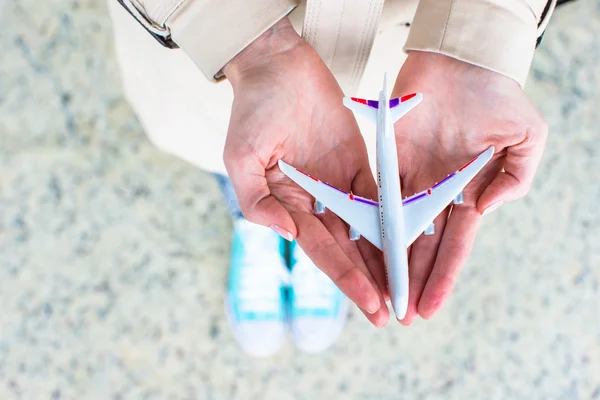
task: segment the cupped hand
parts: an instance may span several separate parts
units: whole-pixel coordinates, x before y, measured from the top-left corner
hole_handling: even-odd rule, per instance
[[[410,195],[430,187],[491,146],[495,146],[496,152],[493,158],[464,190],[464,204],[449,207],[435,219],[435,235],[419,237],[410,248],[409,261],[409,302],[407,314],[401,322],[409,325],[417,315],[427,319],[434,315],[452,291],[459,272],[469,256],[482,215],[494,210],[502,204],[522,197],[528,192],[544,149],[547,127],[541,116],[526,98],[522,90],[515,81],[497,73],[438,54],[414,51],[410,53],[398,76],[393,92],[395,96],[416,92],[424,93],[424,101],[395,124],[399,163],[403,194]]]
[[[349,240],[347,226],[329,211],[321,216],[314,216],[314,199],[282,173],[276,164],[279,159],[341,189],[375,197],[376,187],[368,162],[366,147],[352,114],[342,104],[342,92],[334,78],[313,49],[298,36],[287,19],[283,19],[249,46],[223,69],[234,90],[234,99],[224,154],[224,161],[240,203],[243,214],[249,221],[272,228],[288,240],[296,239],[306,253],[365,314],[374,325],[383,326],[390,316],[382,296],[386,291],[382,257],[378,250],[363,241],[356,243]]]

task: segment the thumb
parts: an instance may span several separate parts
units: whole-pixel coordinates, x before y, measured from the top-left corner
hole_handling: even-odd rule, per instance
[[[487,214],[501,206],[503,204],[525,196],[529,191],[544,149],[547,128],[542,127],[536,130],[528,130],[523,141],[507,148],[507,152],[504,161],[502,170],[497,175],[487,188],[483,192],[478,200],[477,207],[478,211],[483,215]]]
[[[253,157],[247,158],[225,160],[226,167],[233,186],[243,215],[248,221],[271,228],[286,240],[291,241],[297,236],[297,230],[294,222],[290,214],[276,198],[271,194],[267,183],[266,174],[266,167],[257,159]]]

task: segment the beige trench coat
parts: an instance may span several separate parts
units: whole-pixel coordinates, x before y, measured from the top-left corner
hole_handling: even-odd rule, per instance
[[[162,47],[114,0],[107,0],[114,25],[116,51],[126,95],[151,141],[158,147],[208,171],[226,173],[222,157],[233,94],[230,85],[225,82],[216,84],[222,67],[253,40],[284,16],[288,15],[296,29],[317,50],[347,94],[367,98],[376,98],[385,71],[392,77],[397,74],[408,52],[412,50],[436,52],[506,75],[524,86],[537,39],[545,27],[557,0],[412,0],[367,0],[265,0],[131,0],[138,11],[155,24],[169,30],[172,38],[181,48],[173,51]],[[375,151],[375,139],[372,127],[361,127],[373,165]]]

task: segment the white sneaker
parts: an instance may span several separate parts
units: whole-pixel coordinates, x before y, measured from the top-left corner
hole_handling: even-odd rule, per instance
[[[348,305],[348,300],[332,281],[316,266],[294,241],[291,252],[291,282],[289,316],[291,330],[295,344],[301,350],[308,353],[321,353],[335,343],[342,331],[347,317]]]
[[[247,354],[258,357],[270,356],[279,350],[285,338],[286,328],[286,320],[284,296],[284,289],[289,279],[289,271],[281,254],[282,238],[270,229],[251,223],[241,217],[234,222],[230,269],[226,305],[229,321],[232,327],[234,336],[240,346]]]

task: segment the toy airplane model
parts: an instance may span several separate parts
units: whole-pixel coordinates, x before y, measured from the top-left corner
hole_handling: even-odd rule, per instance
[[[354,98],[343,98],[344,105],[358,115],[368,118],[376,124],[377,132],[377,166],[378,202],[344,192],[297,169],[280,160],[279,167],[286,175],[315,198],[315,214],[322,214],[327,207],[350,226],[349,236],[351,240],[357,240],[362,236],[378,248],[383,251],[388,285],[392,306],[398,320],[403,319],[406,313],[409,293],[408,286],[408,270],[407,249],[423,231],[425,235],[432,235],[434,231],[433,219],[452,202],[460,205],[463,201],[462,190],[495,154],[493,146],[429,189],[402,200],[396,143],[393,124],[400,118],[422,101],[423,95],[416,93],[389,100],[385,77],[384,87],[379,96],[379,101]]]

